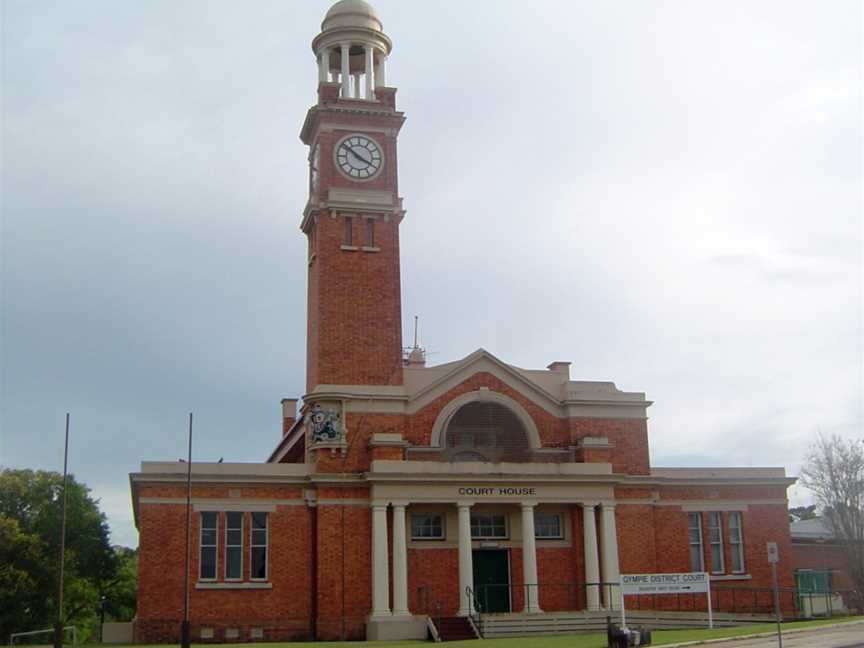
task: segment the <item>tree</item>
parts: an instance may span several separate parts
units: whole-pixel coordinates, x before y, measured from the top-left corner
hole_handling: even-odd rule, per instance
[[[5,469],[0,472],[0,638],[6,638],[10,632],[48,628],[54,623],[59,555],[63,478],[57,472]],[[87,487],[70,476],[68,486],[64,589],[64,623],[77,625],[85,634],[96,628],[101,597],[116,596],[128,608],[128,591],[121,595],[116,592],[128,589],[129,572],[121,570],[124,560],[110,545],[107,521]]]
[[[816,505],[810,505],[808,506],[803,506],[793,507],[789,509],[790,518],[790,522],[802,521],[817,518],[818,514],[816,510]]]
[[[814,493],[828,527],[835,539],[843,543],[848,558],[850,574],[860,595],[864,593],[864,439],[854,440],[845,440],[836,435],[826,438],[820,435],[810,449],[802,471],[802,483]]]

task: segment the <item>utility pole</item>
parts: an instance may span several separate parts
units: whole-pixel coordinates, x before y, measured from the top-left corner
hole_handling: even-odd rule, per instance
[[[59,558],[58,590],[56,608],[56,616],[54,630],[54,648],[63,648],[63,601],[65,554],[65,536],[67,509],[67,487],[70,414],[66,412],[63,482],[63,501],[61,519],[61,526]]]
[[[184,569],[184,615],[181,627],[181,648],[190,648],[189,593],[189,576],[191,544],[191,508],[192,482],[191,478],[192,468],[192,435],[193,413],[189,413],[188,445],[187,468],[187,492],[186,515],[186,545]]]

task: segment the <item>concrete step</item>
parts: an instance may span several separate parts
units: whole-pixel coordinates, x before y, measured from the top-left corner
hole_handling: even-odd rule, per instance
[[[435,620],[436,627],[441,641],[446,641],[469,640],[478,638],[470,621],[464,617],[442,617]]]

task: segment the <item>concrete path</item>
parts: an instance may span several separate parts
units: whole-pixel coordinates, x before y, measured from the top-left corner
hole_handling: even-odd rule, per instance
[[[864,648],[864,622],[849,623],[811,629],[783,632],[783,648]],[[722,640],[713,640],[702,642],[690,642],[668,646],[663,648],[675,648],[675,646],[693,646],[699,644],[719,648],[776,648],[778,644],[777,635],[768,636]]]

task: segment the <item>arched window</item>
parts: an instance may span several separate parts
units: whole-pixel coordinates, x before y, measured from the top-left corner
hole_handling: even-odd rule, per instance
[[[523,462],[531,459],[530,445],[522,422],[512,410],[499,403],[491,401],[472,401],[461,407],[449,420],[445,434],[445,456],[451,461]]]

